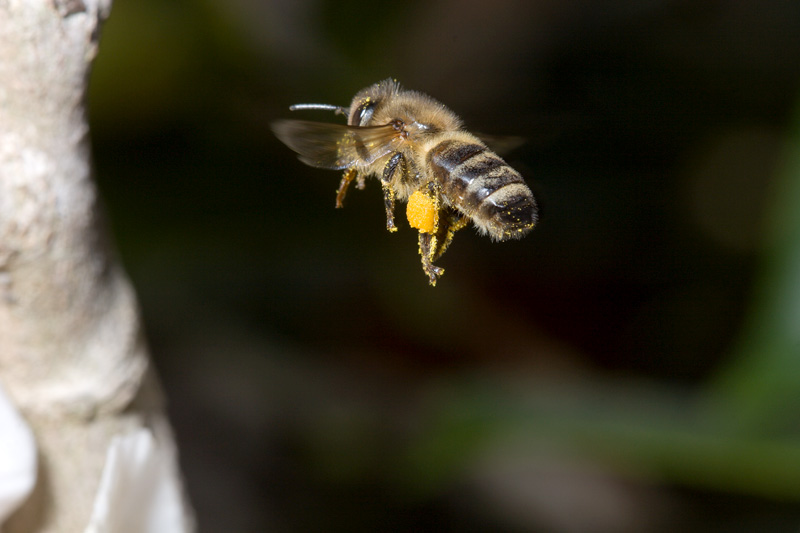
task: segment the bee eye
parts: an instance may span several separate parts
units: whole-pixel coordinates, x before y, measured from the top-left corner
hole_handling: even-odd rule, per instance
[[[362,126],[366,125],[371,118],[374,112],[375,106],[375,102],[369,99],[362,102],[359,106],[356,111],[355,116],[358,120],[358,125]]]

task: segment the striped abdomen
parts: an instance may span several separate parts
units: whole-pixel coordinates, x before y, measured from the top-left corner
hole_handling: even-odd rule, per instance
[[[433,174],[443,193],[458,210],[470,217],[478,228],[489,233],[492,238],[502,240],[523,235],[533,228],[537,220],[537,207],[533,195],[521,176],[502,159],[483,145],[459,140],[447,140],[438,144],[426,155]]]

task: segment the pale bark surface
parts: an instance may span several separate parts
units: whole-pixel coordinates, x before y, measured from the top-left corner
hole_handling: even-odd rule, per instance
[[[0,0],[0,381],[33,430],[39,450],[39,469],[34,496],[3,526],[3,532],[72,532],[86,529],[111,438],[145,427],[166,428],[157,384],[149,372],[147,350],[142,338],[135,297],[124,273],[110,249],[99,214],[97,192],[92,180],[84,101],[89,68],[97,50],[100,25],[109,13],[111,0]],[[171,449],[173,441],[168,429],[155,429],[155,438]]]

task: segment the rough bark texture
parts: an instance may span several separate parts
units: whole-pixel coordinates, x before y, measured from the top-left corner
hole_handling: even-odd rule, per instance
[[[163,418],[157,384],[148,371],[148,356],[142,338],[134,293],[109,247],[99,215],[97,192],[92,181],[84,103],[89,68],[97,50],[99,28],[110,9],[111,0],[0,0],[0,380],[34,430],[39,450],[40,467],[34,496],[4,525],[4,531],[81,531],[86,528],[110,438]],[[156,434],[171,446],[170,434]]]

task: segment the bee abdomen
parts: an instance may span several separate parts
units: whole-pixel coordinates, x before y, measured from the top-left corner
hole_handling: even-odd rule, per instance
[[[532,194],[520,174],[497,155],[480,144],[449,140],[441,143],[430,151],[428,157],[433,173],[445,196],[461,211],[471,217],[478,228],[489,233],[494,238],[500,240],[522,236],[535,226],[537,218],[537,207]]]

